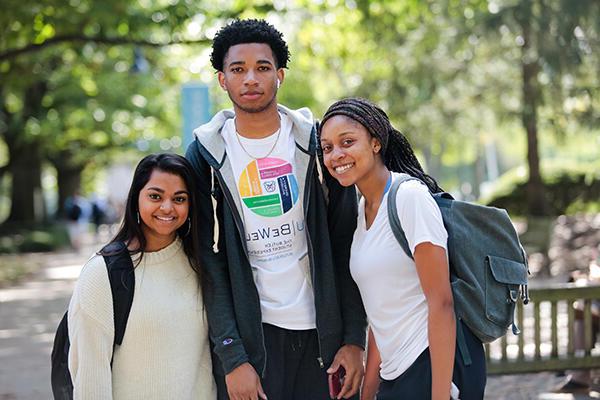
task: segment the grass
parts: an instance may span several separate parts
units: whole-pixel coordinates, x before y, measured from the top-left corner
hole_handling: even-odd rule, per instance
[[[23,278],[38,270],[40,264],[31,258],[20,254],[2,254],[0,257],[0,287],[4,287],[12,285],[19,282]]]
[[[0,231],[0,287],[11,286],[39,269],[39,258],[34,256],[34,253],[41,252],[51,252],[69,245],[69,238],[64,224],[54,223],[55,224],[42,225],[34,227],[14,229],[9,230],[7,227],[3,226],[4,230]]]
[[[31,252],[46,252],[55,250],[69,245],[69,238],[64,224],[54,223],[56,224],[43,225],[30,228],[26,228],[14,229],[8,232],[0,232],[0,253],[4,253],[13,254]]]

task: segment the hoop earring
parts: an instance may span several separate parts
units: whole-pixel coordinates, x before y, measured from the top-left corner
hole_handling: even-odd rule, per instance
[[[136,212],[137,216],[137,224],[140,225],[140,216],[139,211]]]

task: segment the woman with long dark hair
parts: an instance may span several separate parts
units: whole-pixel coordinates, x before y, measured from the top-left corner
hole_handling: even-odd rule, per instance
[[[73,382],[75,399],[216,399],[216,391],[213,379],[207,326],[202,298],[203,275],[199,259],[195,190],[192,169],[187,160],[177,154],[153,154],[142,159],[135,170],[121,227],[111,244],[122,243],[128,249],[134,268],[135,281],[133,298],[122,343],[113,349],[113,340],[115,335],[112,294],[104,258],[114,247],[109,244],[87,262],[82,271],[69,306],[68,323],[70,344],[69,369]]]
[[[365,99],[349,98],[334,103],[326,112],[320,126],[320,141],[325,164],[332,176],[344,186],[356,185],[363,196],[359,204],[358,221],[352,244],[350,265],[351,273],[359,288],[370,324],[367,363],[361,399],[440,399],[458,398],[467,400],[483,398],[486,376],[483,346],[464,324],[455,320],[447,257],[447,233],[443,224],[441,213],[431,194],[442,191],[435,179],[425,173],[406,138],[391,125],[388,117],[382,109]],[[387,211],[387,201],[394,202],[414,260],[406,255],[397,241],[390,226]],[[466,365],[456,348],[456,328],[463,328],[472,363]],[[400,178],[400,172],[418,179],[401,182],[395,199],[389,199],[387,195],[393,181]]]

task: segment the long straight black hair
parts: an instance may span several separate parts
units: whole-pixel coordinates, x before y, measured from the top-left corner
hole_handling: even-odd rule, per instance
[[[431,193],[443,192],[434,178],[425,173],[414,153],[413,149],[405,136],[392,126],[386,113],[379,107],[368,100],[361,98],[346,98],[336,102],[330,106],[323,117],[319,127],[319,136],[323,126],[328,119],[338,115],[344,116],[357,122],[366,128],[370,135],[378,140],[382,147],[381,156],[385,166],[391,171],[408,174],[420,179],[428,188]]]
[[[171,153],[161,153],[146,156],[138,164],[135,170],[127,199],[123,221],[118,232],[110,242],[123,242],[128,245],[134,242],[138,242],[138,248],[129,251],[133,254],[140,254],[139,261],[143,256],[147,243],[141,225],[138,221],[139,209],[139,193],[148,182],[153,171],[157,170],[179,176],[184,181],[188,194],[188,203],[189,207],[188,220],[177,230],[177,234],[182,240],[183,248],[192,268],[198,276],[198,282],[202,286],[205,278],[200,266],[200,250],[198,236],[198,219],[195,180],[192,167],[188,160],[179,155]],[[100,254],[105,255],[101,249]]]

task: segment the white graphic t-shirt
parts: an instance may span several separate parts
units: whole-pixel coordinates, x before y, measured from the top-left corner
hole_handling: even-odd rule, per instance
[[[301,193],[298,188],[294,159],[296,145],[291,130],[291,122],[287,116],[280,114],[281,122],[280,132],[261,139],[248,139],[237,134],[234,119],[227,120],[222,130],[222,135],[226,143],[226,149],[236,178],[237,188],[242,204],[244,225],[249,258],[260,299],[263,322],[293,330],[311,329],[316,327],[315,317],[314,298],[310,280],[307,243]]]

